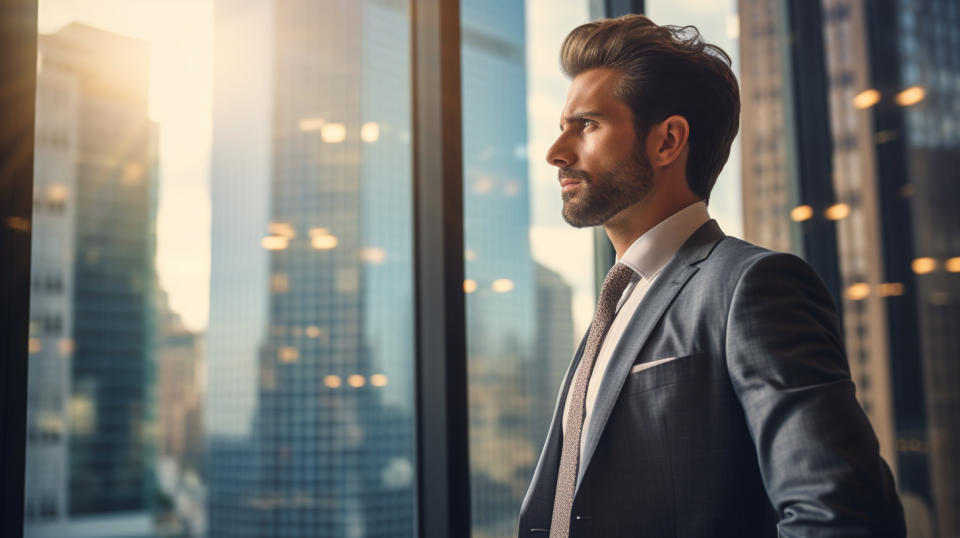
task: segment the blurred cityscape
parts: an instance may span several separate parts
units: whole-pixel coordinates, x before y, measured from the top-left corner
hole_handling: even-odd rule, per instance
[[[415,535],[416,500],[409,4],[404,0],[215,0],[214,5],[213,133],[209,172],[211,227],[209,322],[204,332],[188,329],[157,274],[157,213],[164,158],[157,143],[164,124],[149,117],[150,44],[79,21],[39,36],[25,511],[26,537],[399,537]],[[823,35],[821,117],[828,119],[829,178],[804,169],[801,154],[817,143],[796,103],[811,87],[795,51],[796,23],[785,1],[740,0],[722,24],[738,43],[742,104],[740,185],[744,239],[805,256],[830,244],[852,378],[901,491],[911,537],[960,537],[960,306],[960,186],[952,179],[960,165],[960,4],[946,0],[821,0],[819,30]],[[514,537],[520,504],[543,442],[563,373],[584,327],[577,295],[591,286],[563,266],[593,262],[571,254],[560,264],[537,257],[539,187],[530,165],[536,108],[562,101],[566,87],[542,88],[530,60],[555,63],[556,50],[532,50],[531,1],[461,0],[461,16],[469,421],[473,537]],[[552,5],[571,14],[556,39],[587,17],[587,0]]]

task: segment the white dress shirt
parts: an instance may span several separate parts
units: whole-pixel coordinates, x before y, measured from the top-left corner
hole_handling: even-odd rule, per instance
[[[635,240],[618,261],[630,267],[636,274],[623,292],[617,307],[617,312],[601,345],[587,389],[584,420],[581,436],[580,466],[583,466],[583,449],[598,391],[612,355],[628,323],[633,316],[650,286],[672,257],[694,232],[710,219],[705,203],[701,201],[690,205],[667,218]],[[569,406],[569,392],[575,384],[571,381],[564,409],[562,425],[565,433]]]

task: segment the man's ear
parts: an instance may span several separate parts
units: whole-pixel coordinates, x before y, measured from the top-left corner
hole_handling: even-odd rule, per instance
[[[689,124],[684,116],[672,115],[651,128],[648,138],[648,148],[651,164],[656,167],[667,167],[677,161],[688,147],[689,133]]]

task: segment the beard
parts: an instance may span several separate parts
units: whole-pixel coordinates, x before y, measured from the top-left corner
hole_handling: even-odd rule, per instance
[[[652,168],[646,156],[637,150],[632,158],[600,172],[594,177],[581,170],[560,170],[559,177],[576,179],[581,182],[579,188],[570,193],[562,192],[563,203],[562,217],[570,225],[578,228],[601,225],[620,212],[644,199],[652,187]]]

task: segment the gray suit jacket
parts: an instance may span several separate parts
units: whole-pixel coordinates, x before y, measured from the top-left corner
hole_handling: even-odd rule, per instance
[[[724,235],[713,220],[694,233],[654,281],[614,352],[599,391],[583,450],[584,456],[573,507],[570,537],[769,537],[803,537],[904,536],[904,518],[891,473],[879,455],[878,442],[857,400],[848,371],[836,308],[820,279],[805,262],[790,254],[775,253]],[[521,509],[519,536],[540,538],[548,536],[562,439],[561,416],[568,387],[583,350],[582,343],[568,370],[540,459]],[[635,365],[672,357],[678,358],[632,373]]]

